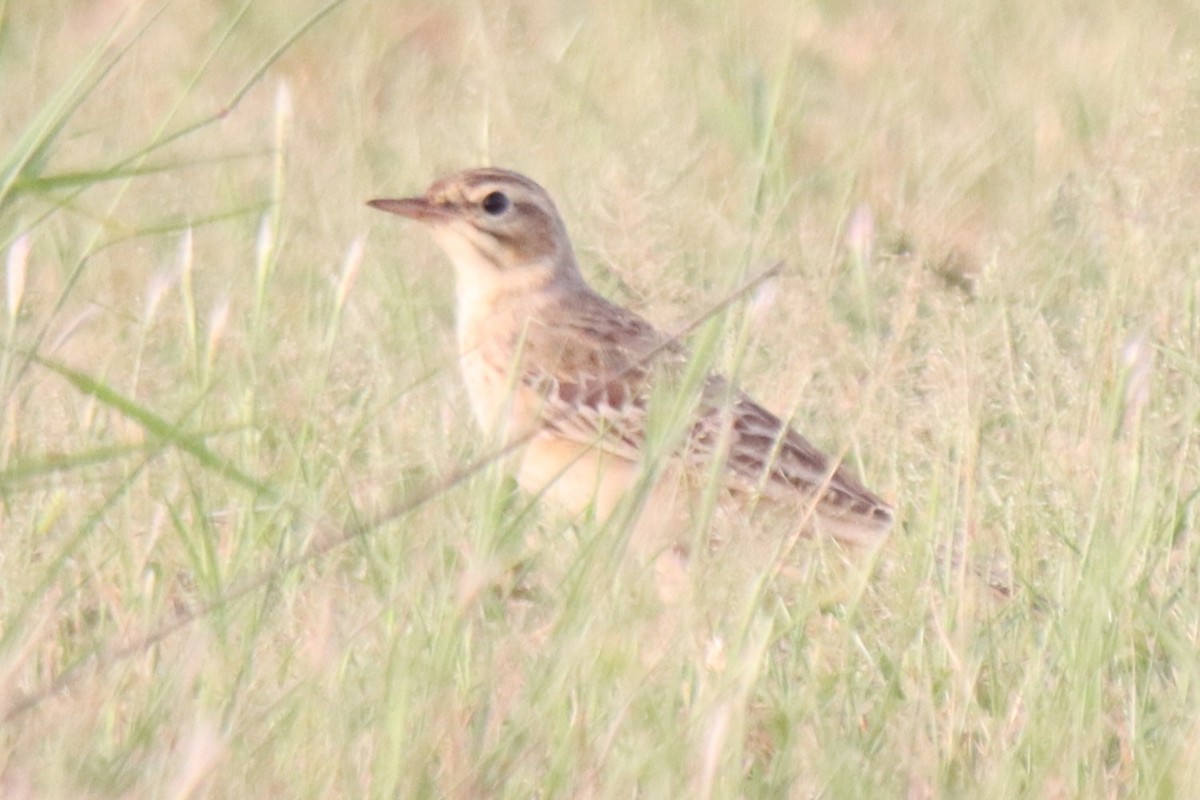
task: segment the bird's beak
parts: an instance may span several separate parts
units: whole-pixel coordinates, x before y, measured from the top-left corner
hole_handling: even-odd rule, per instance
[[[450,219],[455,216],[453,209],[448,206],[435,203],[423,197],[396,199],[376,199],[368,201],[367,205],[380,210],[402,216],[419,222],[433,223]]]

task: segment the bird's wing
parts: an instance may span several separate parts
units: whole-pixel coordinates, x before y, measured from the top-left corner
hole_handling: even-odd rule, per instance
[[[778,417],[718,376],[713,376],[706,384],[700,411],[683,456],[707,468],[717,459],[723,460],[725,484],[735,491],[758,494],[781,503],[814,502],[814,510],[820,516],[859,522],[870,527],[887,528],[891,523],[891,510],[887,504],[863,485],[843,466],[826,455]]]
[[[543,398],[542,424],[559,436],[636,462],[641,459],[645,441],[647,412],[653,383],[665,375],[679,376],[687,361],[687,350],[639,316],[594,294],[585,302],[573,304],[571,318],[547,321],[539,335],[530,335],[525,347],[541,351],[527,354],[521,381]],[[711,376],[703,386],[696,416],[678,456],[701,472],[721,462],[720,479],[731,490],[794,505],[814,501],[818,516],[883,532],[891,525],[891,508],[855,478],[779,418],[719,376]]]
[[[630,461],[639,461],[643,449],[647,409],[653,376],[663,364],[686,359],[686,352],[678,343],[656,330],[649,322],[630,311],[590,293],[573,301],[569,318],[541,320],[527,331],[523,347],[521,381],[543,399],[542,424],[568,440],[599,448]]]

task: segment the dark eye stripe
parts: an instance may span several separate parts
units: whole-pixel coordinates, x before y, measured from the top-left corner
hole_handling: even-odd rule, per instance
[[[501,217],[496,217],[497,225],[487,225],[484,229],[491,237],[511,248],[516,252],[526,256],[540,255],[547,242],[555,239],[553,221],[539,205],[525,201],[513,201],[509,212],[503,219],[520,218],[522,225],[513,226],[500,222]]]

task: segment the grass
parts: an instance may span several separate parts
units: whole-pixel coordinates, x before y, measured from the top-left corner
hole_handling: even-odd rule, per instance
[[[1185,3],[1101,4],[1072,10],[1033,3],[762,3],[735,11],[697,3],[605,6],[350,3],[82,3],[54,0],[22,13],[0,4],[0,249],[6,260],[0,402],[0,791],[4,796],[739,797],[1191,797],[1200,792],[1198,506],[1200,494],[1200,311],[1197,11]],[[649,577],[621,556],[621,528],[567,522],[517,491],[473,424],[455,369],[450,275],[441,254],[418,232],[362,207],[369,197],[416,192],[444,171],[484,162],[514,167],[542,181],[558,199],[590,280],[665,327],[684,327],[777,259],[785,273],[697,330],[693,346],[896,501],[902,522],[876,555],[801,540],[781,555],[783,533],[718,519],[729,542],[694,566],[694,602],[664,617]],[[1014,591],[998,600],[972,570],[1003,563]]]

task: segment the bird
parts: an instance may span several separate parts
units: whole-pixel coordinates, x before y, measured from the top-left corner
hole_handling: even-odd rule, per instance
[[[525,492],[544,497],[574,515],[590,511],[606,519],[645,476],[648,425],[655,388],[673,380],[676,386],[689,361],[686,347],[636,313],[599,295],[585,280],[561,215],[547,191],[527,176],[505,169],[483,166],[436,179],[419,197],[369,200],[368,206],[421,223],[448,257],[455,273],[457,338],[461,371],[474,417],[482,430],[517,450],[516,482]],[[783,509],[794,517],[803,535],[827,536],[846,544],[868,548],[886,539],[893,525],[894,508],[861,483],[845,466],[818,449],[792,427],[721,375],[711,374],[700,380],[690,417],[683,422],[679,445],[667,457],[673,482],[662,480],[645,500],[652,526],[695,506],[694,487],[716,479],[723,495]]]

